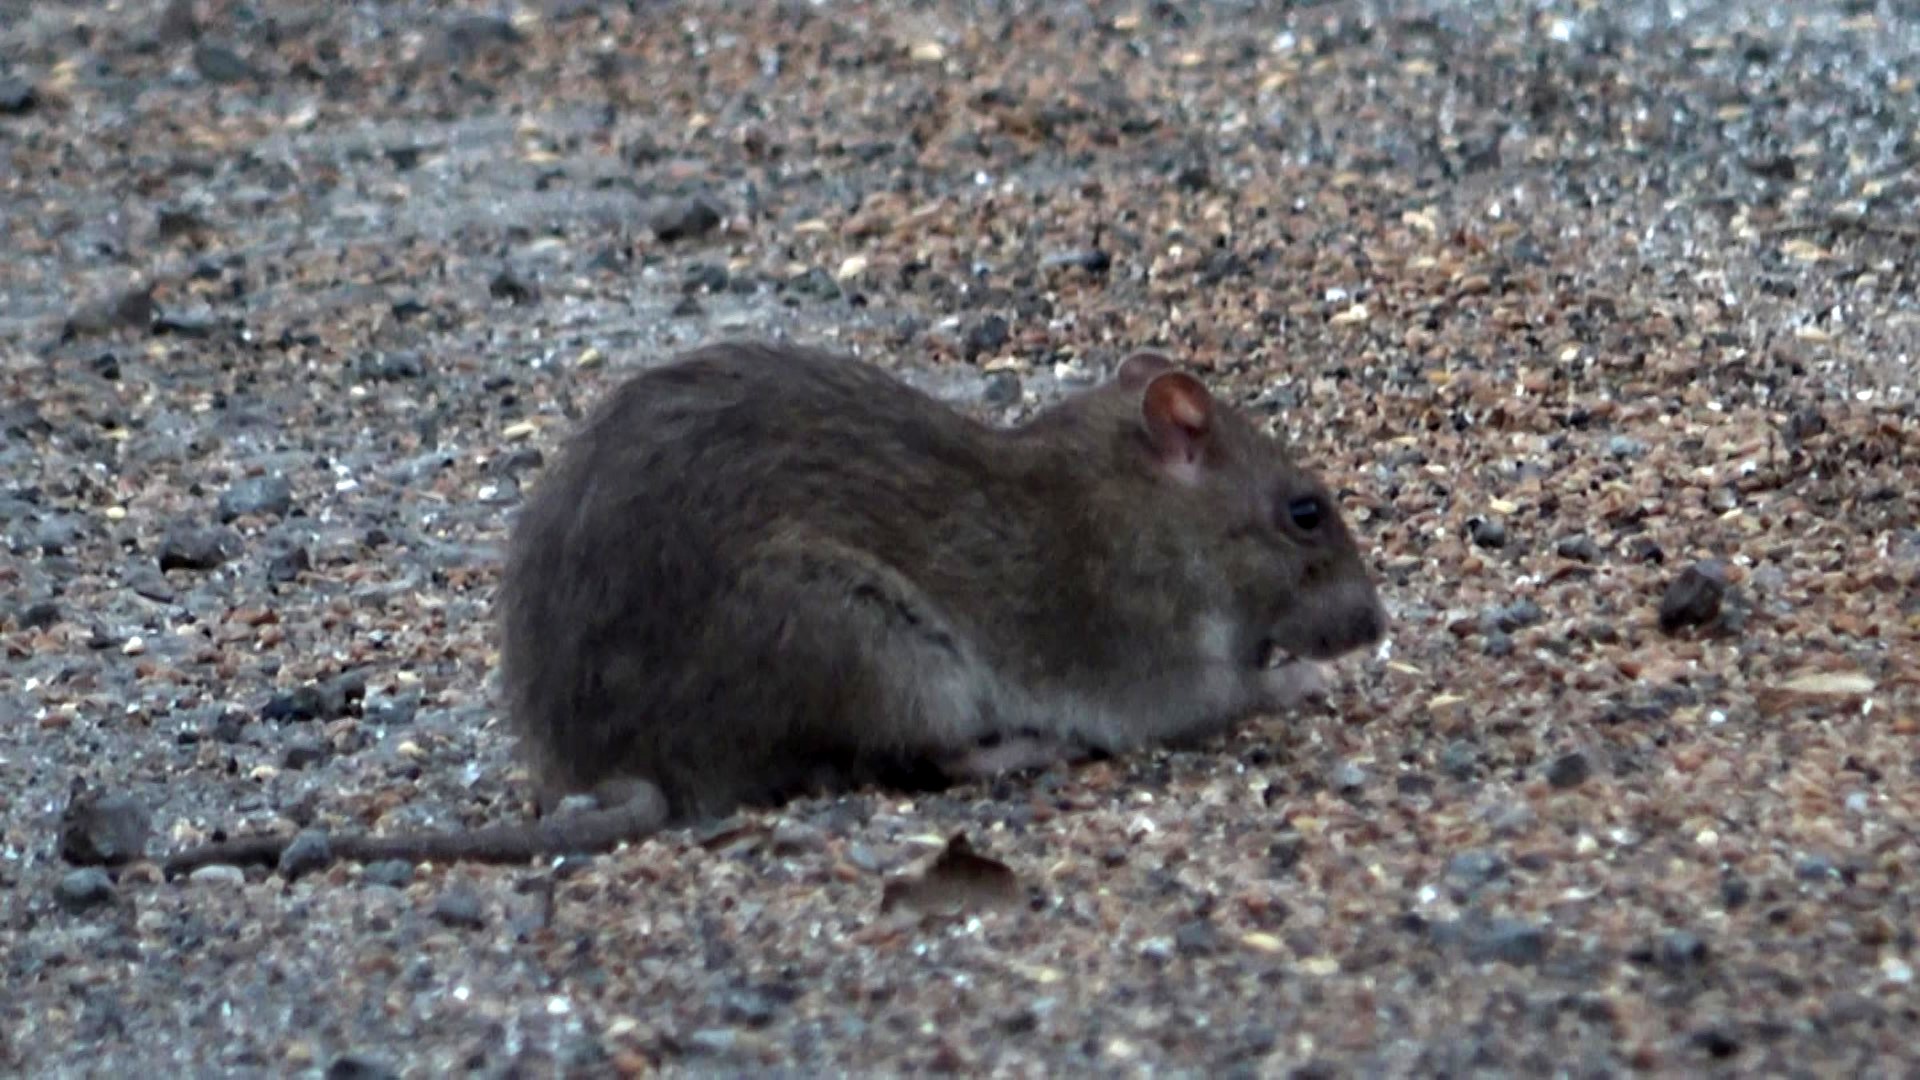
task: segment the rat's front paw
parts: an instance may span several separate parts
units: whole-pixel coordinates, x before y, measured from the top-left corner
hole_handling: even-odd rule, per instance
[[[1082,753],[1068,741],[1032,733],[1017,733],[984,740],[965,751],[953,754],[940,763],[942,770],[955,781],[990,779],[1005,773],[1044,768],[1077,759]]]
[[[1331,687],[1323,666],[1314,662],[1299,660],[1290,660],[1260,671],[1260,690],[1264,705],[1271,710],[1290,710],[1312,702],[1324,702],[1330,693]]]

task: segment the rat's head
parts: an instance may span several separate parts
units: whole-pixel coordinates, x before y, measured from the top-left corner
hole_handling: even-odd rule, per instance
[[[1158,352],[1142,351],[1129,356],[1100,395],[1099,411],[1117,438],[1110,444],[1126,499],[1137,502],[1132,517],[1143,524],[1145,550],[1173,559],[1163,564],[1170,587],[1183,578],[1226,606],[1235,626],[1234,651],[1256,665],[1285,659],[1324,660],[1376,643],[1385,635],[1386,616],[1364,562],[1331,492],[1319,477],[1295,461],[1281,442],[1262,433],[1242,412],[1214,398],[1199,380]]]

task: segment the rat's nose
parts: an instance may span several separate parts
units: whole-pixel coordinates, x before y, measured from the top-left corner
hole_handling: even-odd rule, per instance
[[[1385,636],[1387,619],[1379,597],[1370,583],[1346,583],[1333,590],[1327,598],[1323,628],[1318,641],[1320,658],[1327,659],[1378,643]]]

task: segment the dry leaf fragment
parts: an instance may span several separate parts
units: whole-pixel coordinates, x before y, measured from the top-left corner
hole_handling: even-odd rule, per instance
[[[951,917],[969,910],[987,910],[1017,904],[1023,895],[1017,875],[1003,862],[975,853],[963,832],[953,834],[939,855],[919,874],[898,878],[885,884],[881,900],[881,912],[905,910],[919,913],[923,917]]]

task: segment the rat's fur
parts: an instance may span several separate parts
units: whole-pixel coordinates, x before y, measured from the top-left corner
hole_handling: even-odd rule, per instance
[[[532,495],[514,534],[501,598],[505,702],[535,775],[552,791],[575,791],[612,777],[642,778],[661,787],[676,819],[706,816],[807,791],[924,772],[972,775],[999,767],[982,743],[1027,746],[1019,765],[1085,750],[1111,752],[1214,732],[1255,711],[1285,706],[1299,672],[1262,670],[1262,644],[1274,642],[1299,658],[1326,658],[1378,640],[1385,622],[1361,558],[1323,486],[1245,418],[1151,353],[1134,358],[1118,377],[1009,430],[985,426],[861,361],[799,348],[728,343],[706,347],[622,385],[582,429]],[[1327,512],[1311,536],[1275,522],[1292,498],[1319,497]],[[1154,395],[1173,428],[1155,430]]]
[[[816,350],[725,342],[634,376],[594,412],[537,486],[514,529],[499,600],[505,705],[543,799],[594,789],[603,808],[519,827],[333,840],[335,857],[495,860],[601,850],[660,828],[816,790],[873,782],[915,786],[1210,735],[1257,711],[1286,708],[1316,687],[1307,664],[1263,665],[1271,649],[1300,661],[1327,659],[1379,640],[1386,621],[1362,559],[1324,485],[1249,421],[1157,353],[1135,353],[1105,385],[1069,398],[1015,429],[989,428],[865,363]],[[169,859],[174,873],[213,861],[273,861],[287,842],[255,839],[211,845]]]

